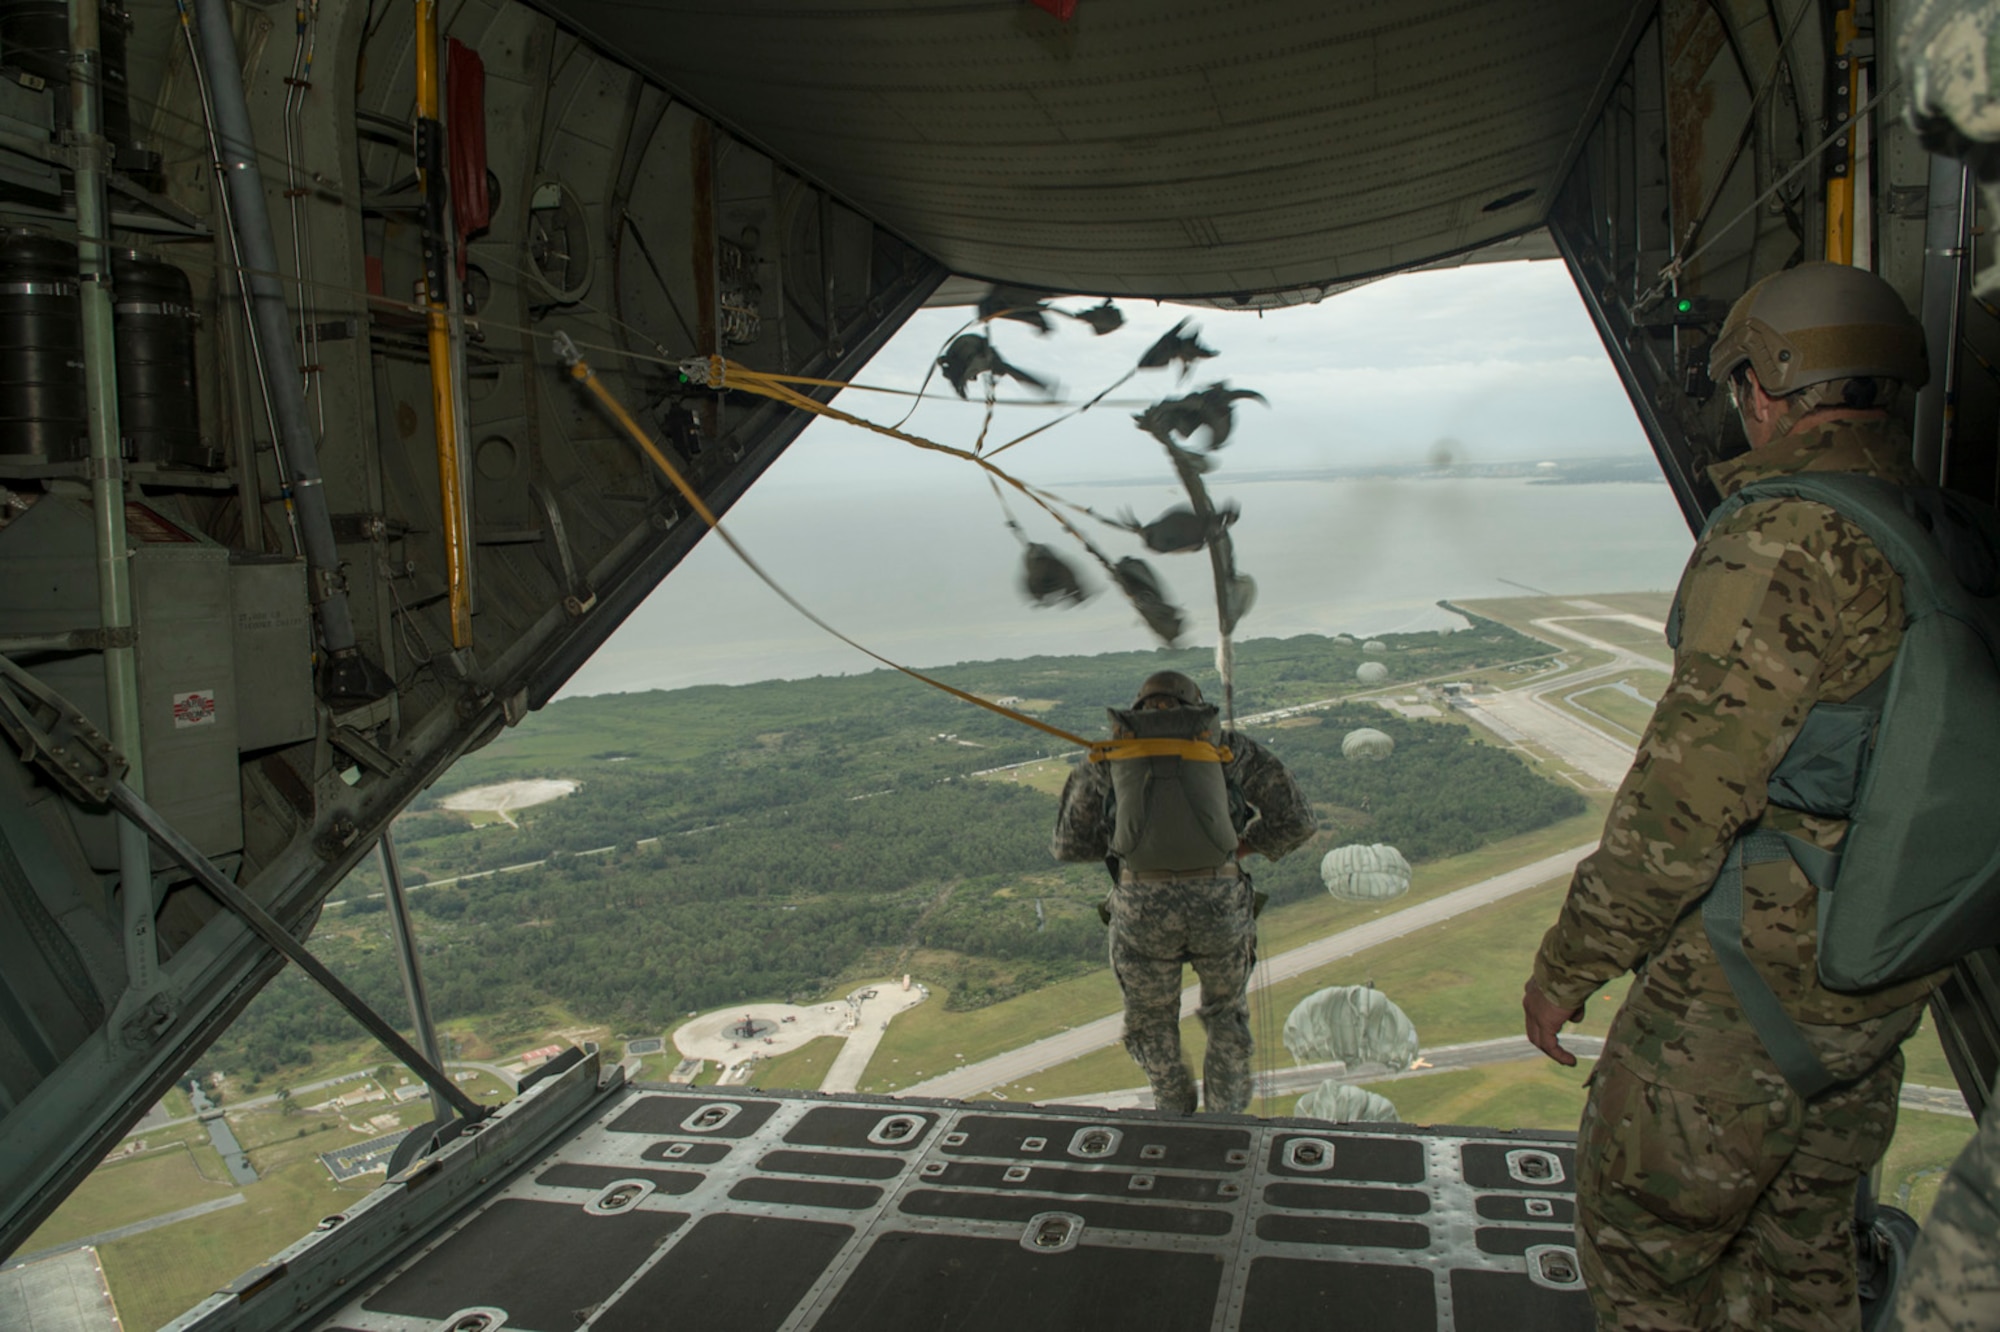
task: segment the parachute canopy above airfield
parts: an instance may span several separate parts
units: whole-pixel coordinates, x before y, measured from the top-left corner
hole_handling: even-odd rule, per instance
[[[1293,1113],[1298,1116],[1323,1120],[1333,1123],[1367,1122],[1390,1123],[1400,1122],[1399,1113],[1392,1102],[1378,1093],[1330,1078],[1299,1099]]]
[[[1344,738],[1341,747],[1344,758],[1378,760],[1388,757],[1396,747],[1393,738],[1380,730],[1363,727],[1349,732]]]
[[[1413,871],[1406,858],[1394,847],[1384,844],[1350,844],[1329,850],[1321,861],[1321,877],[1330,893],[1337,898],[1353,901],[1384,901],[1398,897],[1409,890]]]
[[[1365,683],[1378,683],[1387,679],[1388,673],[1387,667],[1382,662],[1371,661],[1362,663],[1356,670],[1356,679]]]
[[[1411,1067],[1419,1052],[1418,1034],[1410,1018],[1383,993],[1365,985],[1324,988],[1301,1001],[1288,1016],[1283,1031],[1283,1044],[1302,1063],[1341,1060],[1349,1065],[1380,1064],[1398,1071]]]

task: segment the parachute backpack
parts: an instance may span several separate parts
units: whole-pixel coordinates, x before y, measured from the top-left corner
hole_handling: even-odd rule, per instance
[[[1790,1084],[1809,1097],[1833,1083],[1745,953],[1742,942],[1742,873],[1744,865],[1791,858],[1818,890],[1817,974],[1832,991],[1866,991],[1923,976],[2000,939],[2000,824],[1991,807],[2000,779],[2000,519],[1991,510],[1934,488],[1907,488],[1859,474],[1812,473],[1755,481],[1716,509],[1710,527],[1746,504],[1789,497],[1825,505],[1866,533],[1903,581],[1905,620],[1902,642],[1888,670],[1852,701],[1815,705],[1768,783],[1771,804],[1850,822],[1838,853],[1768,829],[1740,834],[1702,906],[1704,925],[1740,1003]],[[1678,598],[1669,622],[1678,639]]]
[[[1109,709],[1114,739],[1095,759],[1111,765],[1112,827],[1109,849],[1124,867],[1141,872],[1185,872],[1218,867],[1234,859],[1239,838],[1225,766],[1230,754],[1212,744],[1218,708],[1206,703],[1159,709]]]

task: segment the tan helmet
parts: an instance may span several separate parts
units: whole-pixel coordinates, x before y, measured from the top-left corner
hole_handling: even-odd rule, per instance
[[[1169,697],[1185,706],[1200,706],[1204,700],[1198,685],[1192,678],[1182,673],[1173,671],[1160,671],[1149,676],[1140,686],[1134,705],[1139,706],[1152,697],[1161,696]]]
[[[1850,266],[1814,261],[1771,275],[1752,286],[1731,309],[1710,351],[1710,379],[1722,385],[1748,364],[1765,392],[1775,397],[1804,396],[1791,405],[1794,417],[1834,399],[1846,380],[1887,379],[1915,390],[1928,380],[1924,333],[1895,290],[1879,276]]]

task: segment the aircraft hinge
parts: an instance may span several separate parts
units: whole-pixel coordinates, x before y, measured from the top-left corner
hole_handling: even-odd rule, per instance
[[[124,774],[128,763],[90,718],[9,658],[0,655],[0,728],[13,743],[22,760],[38,769],[68,795],[88,805],[101,806],[109,802],[111,785]]]

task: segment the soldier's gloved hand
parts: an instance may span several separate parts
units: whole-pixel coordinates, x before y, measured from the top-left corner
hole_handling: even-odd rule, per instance
[[[1526,1035],[1531,1044],[1560,1064],[1573,1068],[1577,1061],[1576,1056],[1560,1045],[1559,1036],[1562,1028],[1566,1023],[1580,1020],[1584,1009],[1565,1010],[1546,997],[1531,979],[1524,987],[1523,1002]]]

